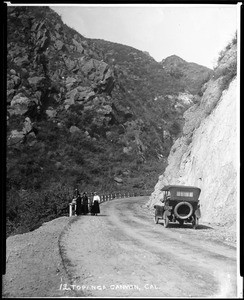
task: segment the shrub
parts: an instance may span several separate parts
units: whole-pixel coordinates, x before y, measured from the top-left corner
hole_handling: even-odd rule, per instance
[[[71,200],[72,194],[70,187],[56,183],[51,185],[45,190],[38,192],[32,190],[19,192],[15,190],[11,190],[11,191],[7,193],[7,198],[6,221],[7,226],[6,230],[7,236],[13,234],[17,234],[26,232],[34,230],[43,224],[43,223],[64,215],[68,215],[68,204]]]
[[[234,45],[237,43],[237,32],[235,32],[235,34],[232,40],[228,43],[224,49],[220,51],[219,56],[217,61],[218,63],[219,64],[225,55],[228,50]]]
[[[181,131],[181,126],[177,121],[173,121],[173,122],[170,126],[169,130],[170,134],[175,135],[173,136],[178,136],[178,135]]]

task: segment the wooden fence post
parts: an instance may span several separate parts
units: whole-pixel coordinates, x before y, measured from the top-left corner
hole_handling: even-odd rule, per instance
[[[69,203],[69,217],[73,216],[72,215],[72,205],[73,204]]]

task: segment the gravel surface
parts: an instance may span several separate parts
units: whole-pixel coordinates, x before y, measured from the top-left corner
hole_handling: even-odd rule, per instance
[[[181,227],[177,224],[171,223],[168,229],[159,224],[154,224],[154,214],[145,207],[146,197],[136,197],[128,199],[114,200],[101,205],[101,214],[97,216],[85,216],[77,217],[68,230],[62,236],[61,243],[66,265],[72,284],[71,288],[75,291],[77,296],[94,297],[229,297],[236,296],[236,250],[234,242],[226,241],[224,233],[216,227],[200,224],[197,230],[192,229],[191,225],[185,225]]]
[[[3,297],[140,297],[176,297],[233,296],[235,288],[235,279],[234,272],[235,268],[236,238],[234,232],[213,224],[200,224],[198,230],[193,230],[190,225],[180,226],[176,224],[170,224],[169,228],[165,228],[160,224],[153,224],[154,210],[149,210],[145,207],[148,197],[132,198],[115,200],[101,204],[101,214],[97,216],[62,217],[46,223],[36,230],[25,234],[12,236],[7,239],[7,258],[6,273],[3,277]]]
[[[61,233],[69,223],[70,218],[66,217],[62,217],[46,223],[36,230],[28,233],[12,236],[7,239],[6,246],[6,258],[7,262],[6,267],[6,273],[3,277],[3,291],[2,296],[6,298],[21,297],[55,297],[72,296],[74,295],[73,291],[65,291],[60,289],[60,284],[64,281],[69,282],[69,280],[59,252],[59,238]]]

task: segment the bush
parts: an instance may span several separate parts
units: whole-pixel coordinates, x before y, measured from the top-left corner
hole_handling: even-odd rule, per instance
[[[228,50],[234,45],[237,44],[237,32],[236,32],[232,40],[232,42],[231,40],[221,52],[220,50],[219,56],[217,61],[218,63],[219,64],[225,55]]]
[[[68,216],[68,205],[72,197],[72,190],[67,186],[59,184],[55,184],[49,186],[46,190],[39,192],[39,193],[33,190],[31,191],[24,191],[20,192],[13,190],[7,193],[6,226],[7,224],[6,230],[7,236],[15,234],[23,233],[34,230],[40,226],[45,222],[47,222],[53,219],[64,215]]]
[[[173,122],[170,127],[169,130],[170,134],[177,137],[178,135],[181,131],[181,126],[177,121],[173,121]]]

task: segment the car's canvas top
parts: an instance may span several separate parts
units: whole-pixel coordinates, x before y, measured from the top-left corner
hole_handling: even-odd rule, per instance
[[[161,191],[170,191],[171,195],[171,199],[179,200],[196,201],[197,201],[201,192],[201,189],[197,187],[193,186],[175,185],[167,185],[162,188]]]
[[[165,186],[160,190],[163,191],[169,190],[173,188],[188,189],[197,189],[201,191],[201,189],[199,187],[193,186],[177,185],[169,185]]]

